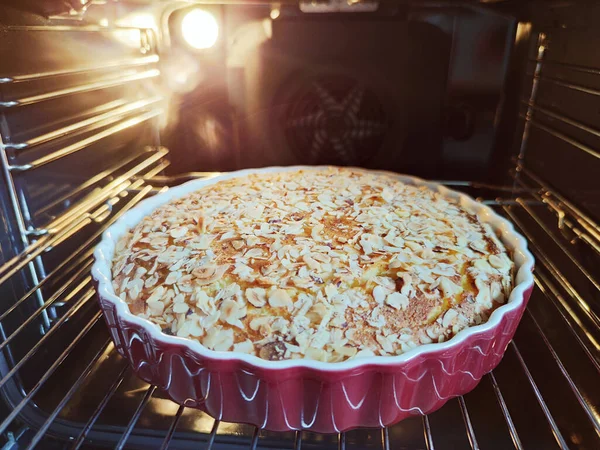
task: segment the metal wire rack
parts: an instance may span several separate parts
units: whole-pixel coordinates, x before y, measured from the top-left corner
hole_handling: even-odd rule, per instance
[[[6,350],[41,313],[60,299],[68,306],[42,337],[1,376],[0,388],[15,379],[35,354],[44,350],[69,322],[78,322],[78,332],[44,372],[39,373],[35,385],[27,390],[0,424],[0,433],[10,428],[48,385],[56,386],[58,374],[93,336],[100,336],[88,357],[69,378],[70,383],[43,413],[43,421],[32,429],[27,448],[31,448],[47,435],[56,435],[67,409],[89,394],[87,390],[105,376],[107,360],[112,369],[100,396],[94,396],[94,406],[76,432],[61,436],[71,440],[70,448],[85,448],[92,443],[108,444],[118,448],[143,448],[146,442],[153,442],[152,448],[188,448],[200,441],[208,448],[240,448],[243,444],[249,448],[377,448],[535,448],[543,442],[543,448],[568,448],[580,443],[589,449],[600,442],[600,421],[594,402],[599,393],[595,377],[600,369],[597,339],[599,319],[582,288],[566,271],[562,263],[570,263],[597,292],[600,288],[596,273],[574,254],[577,247],[566,239],[555,224],[557,217],[565,223],[597,226],[587,216],[571,214],[577,208],[563,198],[559,212],[554,209],[557,205],[544,198],[561,198],[526,168],[521,171],[530,175],[519,195],[511,199],[493,198],[487,201],[511,218],[528,238],[539,264],[535,279],[537,288],[515,339],[498,369],[486,376],[475,391],[452,401],[438,412],[406,421],[388,429],[341,433],[335,437],[325,437],[300,431],[282,436],[247,426],[221,423],[199,412],[176,405],[166,405],[158,388],[138,382],[121,357],[117,355],[100,321],[89,274],[93,244],[104,229],[128,209],[156,190],[151,178],[160,171],[165,150],[156,150],[97,194],[83,201],[78,208],[49,228],[53,230],[40,238],[20,255],[0,268],[0,283],[8,280],[37,256],[93,223],[103,223],[78,249],[0,316],[0,322],[16,312],[35,292],[67,273],[71,274],[45,302],[0,343],[0,350]],[[111,433],[102,421],[113,401],[120,401],[128,420]],[[454,186],[459,185],[471,192],[507,192],[491,186],[449,182]],[[125,203],[119,211],[102,221],[109,204],[115,204],[123,198]],[[562,259],[553,258],[544,242],[549,239],[557,247],[551,251],[562,252]],[[545,379],[549,371],[560,375],[550,383]],[[150,423],[155,423],[160,416],[160,429],[146,429]],[[528,413],[526,418],[520,406],[527,400]],[[534,231],[526,222],[535,223],[539,229]],[[123,406],[122,399],[128,395],[130,400]],[[135,174],[139,181],[130,181]]]

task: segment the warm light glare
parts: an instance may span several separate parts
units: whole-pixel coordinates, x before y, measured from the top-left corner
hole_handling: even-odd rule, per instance
[[[273,20],[277,19],[280,15],[280,9],[276,8],[273,8],[270,12],[270,16],[272,20]]]
[[[183,18],[181,25],[182,36],[189,45],[197,49],[206,49],[212,47],[217,41],[219,30],[218,24],[214,16],[208,12],[200,9],[193,9],[186,14]]]
[[[156,28],[156,21],[153,15],[149,13],[139,13],[125,18],[124,22],[133,27],[138,28],[145,28],[149,29]]]

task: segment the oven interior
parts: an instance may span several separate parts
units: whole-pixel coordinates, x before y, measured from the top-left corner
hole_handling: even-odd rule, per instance
[[[0,167],[0,443],[3,449],[39,448],[216,449],[507,449],[600,448],[600,182],[600,60],[598,55],[600,6],[578,1],[377,1],[365,0],[172,2],[98,0],[36,2],[10,1],[0,8]],[[274,433],[242,424],[225,423],[167,400],[160,390],[141,381],[115,351],[98,308],[90,275],[93,248],[103,230],[139,201],[187,180],[241,168],[292,164],[337,164],[389,170],[429,177],[477,197],[510,219],[528,240],[537,262],[534,293],[515,337],[501,364],[472,391],[427,416],[415,416],[387,429],[353,430],[333,436],[306,432]],[[196,9],[196,22],[185,18]]]

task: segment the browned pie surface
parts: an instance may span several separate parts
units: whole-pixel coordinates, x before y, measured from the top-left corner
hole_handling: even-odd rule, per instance
[[[504,247],[489,226],[444,197],[427,189],[404,184],[390,177],[343,169],[330,169],[261,174],[221,181],[158,208],[119,242],[113,264],[114,290],[128,303],[133,314],[149,319],[166,333],[198,340],[209,349],[250,353],[268,359],[307,358],[333,362],[359,356],[400,354],[420,344],[445,341],[463,328],[485,321],[493,309],[506,301],[512,287],[513,264]]]

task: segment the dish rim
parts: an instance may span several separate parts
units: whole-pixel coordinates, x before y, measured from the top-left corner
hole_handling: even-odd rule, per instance
[[[469,338],[487,333],[499,327],[505,315],[521,307],[525,301],[525,294],[533,285],[534,258],[528,249],[526,239],[517,232],[511,222],[493,211],[490,207],[479,202],[467,195],[448,188],[439,183],[427,181],[421,178],[388,171],[348,167],[326,166],[274,166],[262,168],[238,170],[207,178],[189,181],[142,201],[127,212],[103,232],[101,240],[94,250],[94,262],[91,273],[97,284],[97,292],[100,298],[114,305],[116,314],[120,319],[141,326],[151,338],[168,345],[182,345],[199,357],[222,361],[241,362],[251,367],[266,370],[311,369],[328,372],[340,372],[368,366],[398,366],[420,357],[435,356],[436,353],[459,349]],[[326,170],[332,168],[338,168],[391,177],[407,184],[421,185],[457,201],[471,213],[475,213],[484,222],[489,223],[505,245],[510,246],[516,268],[515,284],[506,303],[495,309],[486,322],[463,329],[447,341],[440,343],[422,344],[400,355],[386,356],[380,355],[356,358],[338,362],[325,362],[307,359],[295,359],[275,361],[266,360],[253,355],[232,351],[214,351],[203,346],[200,341],[164,334],[157,325],[130,312],[127,303],[115,294],[112,284],[111,266],[116,243],[122,235],[158,207],[172,200],[220,181],[252,174],[286,172],[305,170]]]

